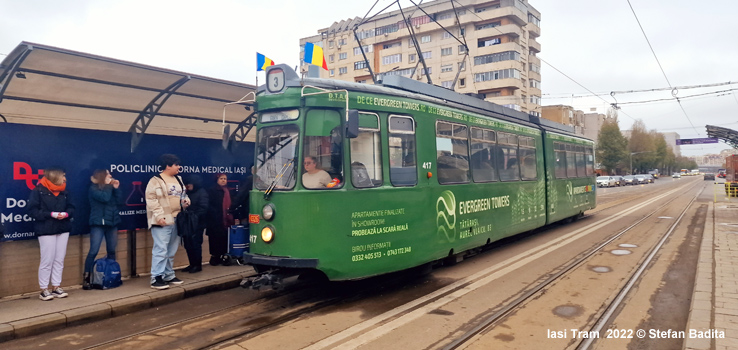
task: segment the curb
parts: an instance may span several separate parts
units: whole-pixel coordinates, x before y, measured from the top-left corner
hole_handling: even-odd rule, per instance
[[[14,339],[37,335],[65,328],[102,320],[175,302],[183,299],[218,291],[230,289],[238,287],[242,279],[251,274],[243,273],[220,277],[209,280],[190,283],[160,291],[155,291],[93,305],[48,314],[11,322],[0,324],[0,343]]]
[[[701,331],[707,331],[712,328],[711,322],[714,302],[713,298],[714,292],[713,281],[713,260],[715,231],[714,224],[714,209],[715,203],[711,202],[708,207],[702,239],[699,252],[695,282],[687,325],[687,330],[694,329]],[[711,339],[692,339],[687,337],[683,343],[682,349],[687,350],[707,350],[711,349]]]

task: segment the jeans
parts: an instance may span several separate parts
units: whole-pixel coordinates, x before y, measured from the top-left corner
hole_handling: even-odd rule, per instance
[[[41,289],[47,289],[51,278],[52,287],[59,287],[61,284],[68,239],[69,232],[59,234],[38,236],[41,257],[39,267],[38,275],[39,285]]]
[[[180,242],[180,238],[177,233],[176,224],[165,226],[152,226],[151,231],[154,242],[152,250],[151,277],[152,284],[156,277],[162,276],[165,282],[176,277],[173,268],[173,261]]]
[[[100,226],[96,225],[94,226],[90,226],[90,250],[86,258],[84,268],[84,273],[88,273],[92,271],[95,258],[99,251],[103,237],[105,238],[107,253],[107,257],[114,260],[116,255],[117,237],[117,227],[111,226]]]

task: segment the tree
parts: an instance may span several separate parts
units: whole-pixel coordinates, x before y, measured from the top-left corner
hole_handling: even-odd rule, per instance
[[[617,116],[606,119],[601,128],[598,136],[598,140],[596,156],[598,161],[607,173],[612,173],[621,161],[626,158],[627,150],[627,140],[622,134],[618,125]]]
[[[639,172],[643,173],[651,169],[655,168],[658,161],[658,157],[655,142],[653,135],[646,130],[645,122],[638,120],[632,125],[631,134],[628,143],[629,156],[633,158],[630,160],[634,169],[639,169],[635,173]]]

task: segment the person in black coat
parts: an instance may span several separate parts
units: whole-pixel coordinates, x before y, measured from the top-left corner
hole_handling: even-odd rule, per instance
[[[186,210],[191,211],[197,215],[198,221],[197,229],[194,234],[183,237],[185,247],[190,265],[183,269],[184,272],[195,273],[202,271],[202,253],[203,233],[206,227],[207,214],[209,203],[207,191],[202,186],[202,179],[196,175],[191,175],[184,180],[191,203]]]
[[[93,172],[91,179],[92,184],[89,189],[88,194],[90,205],[90,215],[89,219],[90,231],[90,248],[85,261],[83,276],[83,289],[87,290],[91,289],[91,274],[95,258],[99,251],[103,238],[105,239],[107,254],[107,258],[115,260],[116,254],[118,224],[122,221],[119,215],[119,204],[121,197],[120,182],[112,177],[109,171],[105,169],[98,169]]]
[[[208,190],[209,204],[207,218],[207,228],[206,233],[209,237],[209,247],[211,256],[210,263],[213,266],[222,264],[225,260],[224,255],[228,254],[228,228],[234,223],[232,215],[228,211],[231,205],[231,197],[227,185],[227,174],[220,173],[216,175],[216,184]]]
[[[233,200],[229,210],[238,222],[248,228],[249,223],[248,221],[249,209],[249,193],[253,185],[253,176],[249,175],[243,179],[239,185],[238,192]]]
[[[28,215],[34,219],[34,229],[40,245],[40,260],[38,276],[41,291],[39,298],[45,301],[69,296],[60,286],[61,284],[68,239],[72,226],[75,208],[66,189],[66,179],[64,170],[60,168],[49,168],[44,170],[44,176],[32,191],[27,205]],[[50,293],[48,289],[50,279],[53,289]]]

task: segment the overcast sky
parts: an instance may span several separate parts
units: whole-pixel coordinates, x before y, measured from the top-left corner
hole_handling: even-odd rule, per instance
[[[738,129],[738,96],[735,91],[692,98],[686,96],[738,88],[736,84],[697,89],[680,88],[676,93],[682,100],[683,111],[675,100],[631,105],[625,103],[672,98],[672,91],[640,93],[615,93],[615,100],[609,92],[703,85],[738,81],[738,21],[734,18],[738,12],[738,2],[731,0],[700,2],[681,0],[630,0],[666,74],[662,73],[626,0],[529,0],[541,13],[540,58],[573,79],[576,83],[546,64],[542,64],[543,105],[566,104],[587,112],[594,108],[604,113],[611,102],[621,102],[620,129],[627,130],[635,119],[642,119],[648,128],[664,132],[676,131],[683,138],[706,137],[705,124]],[[132,0],[0,0],[0,61],[22,41],[26,41],[206,76],[251,84],[256,83],[255,52],[260,52],[277,62],[296,66],[299,61],[299,38],[313,35],[338,20],[364,16],[376,0],[267,0],[212,0],[208,1]],[[730,147],[722,143],[715,146],[684,146],[682,152],[688,155],[711,153]],[[380,0],[374,12],[390,4],[391,0]],[[590,92],[602,94],[602,98],[581,96]],[[403,7],[412,5],[409,0],[401,0]]]

